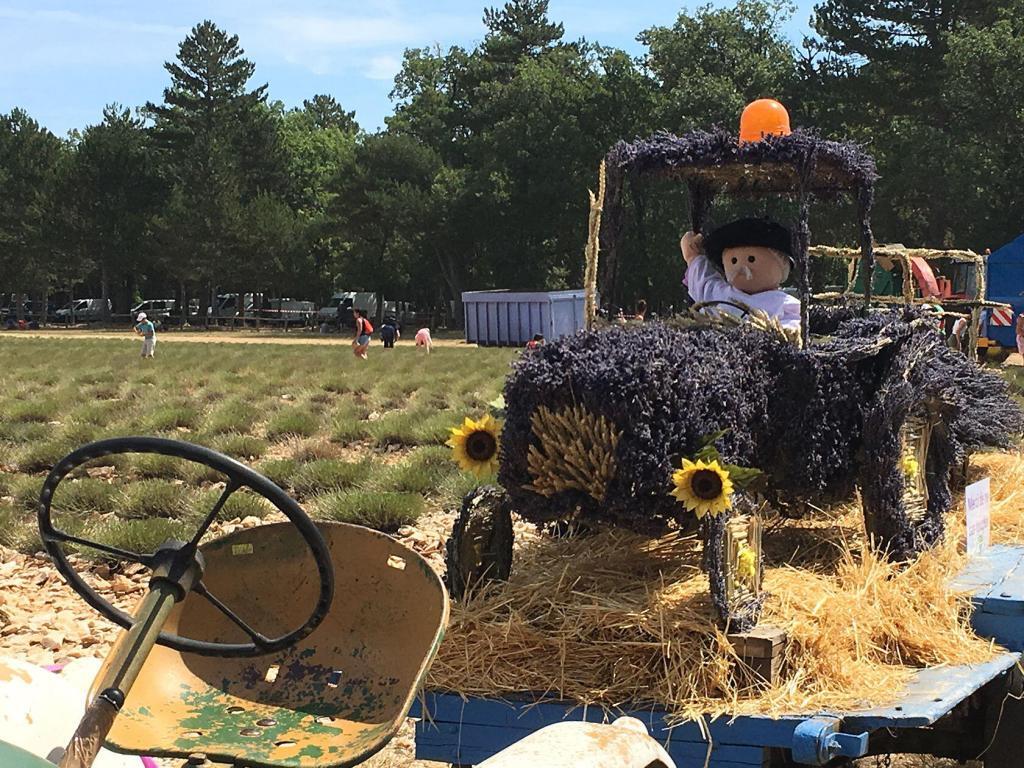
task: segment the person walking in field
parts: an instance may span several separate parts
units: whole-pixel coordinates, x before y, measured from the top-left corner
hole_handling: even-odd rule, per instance
[[[381,329],[381,338],[384,348],[394,348],[396,340],[400,338],[400,332],[397,321],[392,317],[387,317],[384,322]]]
[[[425,348],[427,353],[430,354],[432,350],[432,341],[429,328],[424,327],[418,330],[415,336],[415,346]]]
[[[353,308],[353,314],[355,318],[355,337],[353,341],[353,351],[356,356],[363,360],[367,360],[367,351],[373,331],[373,327],[369,320],[365,317],[365,310]]]
[[[154,323],[148,319],[145,312],[140,312],[137,317],[137,322],[134,328],[135,332],[143,337],[143,342],[141,354],[142,358],[154,358],[156,339]]]
[[[1018,353],[1024,356],[1024,313],[1022,313],[1017,316],[1015,327],[1016,342]]]

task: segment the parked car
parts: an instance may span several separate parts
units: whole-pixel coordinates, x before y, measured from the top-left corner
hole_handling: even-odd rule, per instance
[[[86,298],[84,299],[77,299],[56,311],[55,316],[58,321],[67,323],[74,322],[96,322],[104,317],[103,307],[104,299]],[[106,299],[106,315],[110,314],[112,307],[111,300]]]
[[[245,315],[251,314],[253,307],[252,293],[241,296],[237,293],[217,294],[215,305],[209,309],[209,315],[211,319],[218,320],[233,319],[242,315],[244,310]]]
[[[143,301],[131,309],[131,314],[133,321],[139,312],[145,312],[147,316],[150,320],[159,320],[164,321],[171,317],[175,312],[177,305],[177,299],[153,299]]]
[[[289,298],[280,298],[272,299],[264,297],[260,305],[259,317],[263,319],[280,322],[285,326],[296,325],[304,326],[310,324],[317,315],[316,307],[314,302]]]

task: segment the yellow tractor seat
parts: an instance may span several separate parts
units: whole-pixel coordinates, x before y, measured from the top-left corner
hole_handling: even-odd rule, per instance
[[[441,581],[423,558],[386,535],[359,526],[326,523],[319,526],[330,551],[335,575],[334,599],[327,616],[311,635],[285,651],[251,658],[220,658],[183,653],[163,646],[154,647],[105,743],[120,752],[176,757],[204,752],[211,761],[255,767],[304,768],[357,765],[382,748],[399,729],[441,640],[448,617],[448,599]],[[294,525],[284,522],[240,531],[200,547],[205,561],[204,585],[251,627],[268,636],[279,636],[300,625],[310,614],[317,598],[318,582],[313,558]],[[250,642],[250,638],[202,596],[193,592],[173,609],[164,630],[197,639],[230,643]]]

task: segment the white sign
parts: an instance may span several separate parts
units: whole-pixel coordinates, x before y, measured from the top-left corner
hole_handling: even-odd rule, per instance
[[[985,478],[966,487],[965,492],[966,525],[967,529],[967,554],[972,555],[980,554],[989,547],[990,539],[990,478]]]

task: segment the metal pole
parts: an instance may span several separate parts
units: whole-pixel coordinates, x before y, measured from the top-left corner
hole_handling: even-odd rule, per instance
[[[120,635],[112,650],[99,682],[94,688],[98,693],[89,705],[59,764],[59,768],[91,768],[94,761],[144,663],[148,657],[179,594],[179,588],[169,583],[159,581],[154,583],[137,610],[132,627]]]

